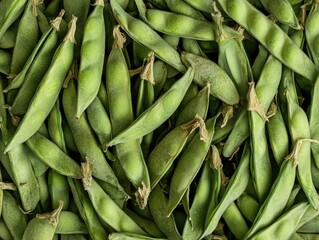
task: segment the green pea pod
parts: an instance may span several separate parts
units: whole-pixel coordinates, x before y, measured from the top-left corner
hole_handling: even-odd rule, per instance
[[[207,236],[212,233],[215,229],[222,215],[229,205],[241,195],[245,190],[249,180],[249,172],[250,150],[246,143],[246,146],[241,157],[239,164],[228,185],[217,206],[211,212],[207,212],[206,219],[203,232],[201,232],[201,237]]]
[[[153,50],[156,56],[176,69],[183,72],[186,70],[180,59],[178,52],[160,37],[156,32],[143,22],[133,17],[124,11],[117,2],[116,0],[112,0],[110,1],[114,16],[122,27],[132,39],[136,41],[142,45],[148,48]],[[146,37],[145,32],[149,33]]]
[[[165,238],[158,238],[148,237],[136,234],[130,233],[113,233],[111,234],[110,234],[108,239],[111,240],[133,240],[137,239],[142,240],[168,240]]]
[[[4,190],[3,195],[2,217],[2,218],[10,233],[14,240],[15,239],[22,239],[22,237],[26,228],[27,224],[27,220],[26,216],[22,213],[15,198],[8,192]]]
[[[52,0],[47,6],[45,10],[45,15],[48,16],[54,16],[59,12],[63,5],[62,4],[62,0]]]
[[[163,192],[163,191],[159,185],[157,185],[151,192],[150,196],[149,197],[149,207],[154,220],[154,221],[160,230],[165,234],[168,239],[174,239],[178,240],[182,239],[177,229],[174,217],[173,216],[167,217],[165,214],[165,210],[167,206],[167,200]]]
[[[5,152],[9,151],[15,146],[25,141],[31,137],[39,128],[49,114],[57,99],[60,91],[62,87],[64,79],[71,65],[73,58],[73,53],[74,35],[76,27],[76,17],[71,22],[69,31],[64,40],[60,45],[55,54],[51,64],[48,70],[44,76],[38,88],[36,93],[31,102],[27,112],[23,118],[16,131],[13,137],[10,141],[6,147]]]
[[[266,9],[267,11],[273,15],[276,19],[282,23],[287,24],[293,28],[298,29],[302,28],[299,24],[298,20],[292,7],[288,0],[282,0],[276,1],[278,0],[273,1],[265,0],[260,0],[262,4]]]
[[[99,89],[98,96],[98,97],[101,102],[102,103],[104,107],[106,112],[108,113],[108,107],[107,98],[107,94],[106,90],[105,85],[102,81]]]
[[[35,176],[38,177],[42,175],[48,170],[49,166],[44,163],[43,162],[28,146],[26,143],[25,149],[32,165],[32,167],[34,171]]]
[[[318,68],[319,64],[319,58],[318,60],[319,54],[318,44],[319,40],[319,32],[316,27],[316,23],[318,22],[319,16],[319,3],[316,1],[312,1],[312,4],[311,9],[307,17],[305,25],[305,34],[306,38],[307,46],[309,50],[309,54],[316,65]]]
[[[76,214],[72,212],[68,211],[63,211],[63,209],[60,213],[57,225],[55,232],[57,234],[87,234],[88,232],[87,228],[85,224],[81,218]]]
[[[139,138],[154,130],[169,118],[175,111],[182,100],[189,86],[192,81],[194,74],[193,68],[189,68],[189,69],[182,78],[181,78],[165,93],[155,102],[147,109],[128,127],[111,140],[106,146],[111,146],[120,143],[125,142]]]
[[[310,206],[309,203],[303,202],[296,205],[286,213],[284,214],[274,222],[268,227],[262,230],[249,239],[251,239],[255,240],[264,239],[270,236],[271,236],[275,239],[289,240],[290,236],[298,229],[296,229],[300,220],[304,214]]]
[[[56,235],[58,234],[54,235],[58,237],[59,236],[60,236],[60,240],[86,240],[87,238],[87,236],[82,234],[66,234]]]
[[[50,213],[37,214],[28,224],[23,235],[22,240],[29,240],[33,239],[34,240],[47,239],[49,240],[54,238],[55,231],[59,220],[59,216],[63,206],[63,202],[62,201],[59,203],[59,207]]]
[[[275,105],[275,111],[274,115],[270,117],[268,122],[266,124],[268,136],[269,144],[272,151],[272,153],[277,164],[279,166],[281,165],[284,159],[288,154],[289,148],[289,140],[288,131],[279,107]]]
[[[81,217],[85,223],[87,227],[89,234],[92,239],[100,240],[104,240],[107,239],[107,233],[105,228],[101,222],[98,216],[93,207],[91,202],[84,189],[83,190],[83,186],[79,180],[75,180],[70,178],[68,178],[68,180],[74,201],[77,208]]]
[[[39,10],[38,8],[37,15],[37,19],[39,28],[42,34],[44,34],[50,27],[48,20],[43,12],[45,10],[43,9]]]
[[[102,78],[103,67],[104,63],[105,43],[105,30],[103,13],[104,1],[102,0],[96,0],[94,9],[88,17],[85,25],[81,50],[80,66],[79,69],[78,78],[77,105],[77,110],[76,117],[79,118],[84,111],[90,104],[94,99],[97,96],[100,85]]]
[[[12,0],[14,1],[11,1],[6,10],[4,16],[3,21],[0,27],[0,39],[2,38],[4,34],[17,18],[20,16],[24,9],[26,4],[27,0],[20,0],[22,1],[16,0]]]
[[[8,75],[10,72],[10,66],[12,58],[12,55],[8,52],[1,49],[0,50],[0,73],[2,73],[6,75]]]
[[[62,122],[62,126],[64,134],[65,139],[65,144],[67,149],[72,151],[75,152],[79,152],[79,151],[76,145],[71,129],[69,125],[65,119],[63,119]]]
[[[280,169],[278,176],[272,186],[271,190],[269,194],[262,205],[250,229],[244,238],[248,239],[261,230],[265,228],[275,221],[282,213],[288,201],[291,192],[293,188],[296,176],[296,167],[292,161],[286,159],[283,163]]]
[[[91,180],[90,186],[86,189],[87,191],[93,206],[99,216],[103,222],[107,224],[117,231],[130,232],[138,234],[145,235],[146,233],[120,208],[116,204],[102,189],[94,179]]]
[[[193,67],[195,72],[194,76],[194,80],[199,86],[203,86],[209,83],[211,84],[210,93],[227,104],[232,105],[239,103],[239,96],[236,88],[234,84],[225,71],[215,63],[212,61],[207,59],[190,53],[182,52],[181,58],[183,63],[188,67]]]
[[[86,118],[86,115],[83,113],[79,120],[75,118],[76,110],[76,89],[73,78],[69,83],[67,88],[64,89],[63,94],[63,107],[66,119],[70,127],[77,148],[83,159],[89,159],[93,165],[93,176],[99,179],[107,182],[121,190],[122,188],[119,184],[118,180],[113,171],[109,165],[102,151],[98,145],[97,141],[91,128]]]
[[[257,215],[260,208],[260,203],[255,199],[251,196],[246,193],[244,193],[237,199],[236,203],[239,209],[243,216],[251,222],[253,222]]]
[[[319,208],[319,197],[316,189],[313,182],[311,172],[311,143],[309,142],[310,136],[310,131],[308,119],[306,114],[302,108],[294,101],[290,97],[289,93],[287,93],[288,113],[288,125],[292,143],[294,144],[294,148],[292,154],[290,155],[295,163],[298,164],[297,170],[297,174],[298,180],[312,207],[318,210]],[[301,129],[300,126],[304,126]]]
[[[112,129],[111,128],[111,123],[108,115],[101,101],[97,96],[88,107],[86,110],[87,116],[89,122],[91,127],[97,136],[102,147],[103,146],[107,143],[107,142],[111,140]]]
[[[5,224],[3,220],[0,220],[0,238],[6,240],[13,240],[13,237],[11,235],[9,230]]]
[[[207,41],[210,40],[215,40],[214,30],[209,22],[197,19],[187,16],[170,12],[160,10],[156,9],[147,9],[142,0],[137,0],[136,2],[140,15],[144,22],[145,22],[154,29],[158,31],[172,36],[188,38]]]
[[[51,199],[51,205],[54,210],[58,207],[59,200],[62,200],[64,203],[62,211],[68,209],[69,203],[69,185],[67,181],[67,177],[62,175],[58,173],[54,170],[50,169],[48,173],[48,187]]]
[[[24,12],[20,20],[19,25],[15,46],[13,50],[12,60],[11,65],[11,74],[15,74],[19,73],[22,69],[25,63],[35,47],[38,41],[39,33],[39,29],[35,11],[34,9],[38,3],[33,0],[29,0],[24,10]]]
[[[190,5],[197,9],[206,13],[211,13],[213,12],[213,8],[211,2],[204,0],[183,0],[186,2]]]
[[[119,25],[115,27],[114,26],[113,35],[115,39],[113,47],[108,57],[106,68],[106,88],[108,96],[109,114],[112,127],[112,135],[114,136],[131,124],[134,118],[133,113],[130,76],[124,54],[122,50],[125,40],[124,36],[120,31]],[[138,138],[115,146],[115,154],[118,160],[113,163],[117,165],[117,170],[124,172],[123,178],[130,181],[138,191],[136,192],[137,196],[137,201],[140,207],[143,208],[147,205],[148,190],[150,186],[149,180],[149,176],[140,143]],[[139,195],[141,189],[144,189],[145,194]]]
[[[5,108],[3,106],[5,106],[5,97],[3,91],[4,83],[4,79],[1,75],[0,78],[0,106],[1,106],[0,109],[0,125],[4,125],[2,126],[7,127],[7,112]],[[3,130],[0,127],[1,131]]]
[[[318,107],[319,87],[319,75],[318,75],[313,88],[311,92],[311,99],[308,116],[309,116],[310,135],[312,139],[318,139],[319,137],[319,133],[318,126],[319,128],[318,111]],[[319,152],[319,148],[318,144],[312,144],[311,147],[312,155],[317,168],[319,167],[319,158],[318,154]]]
[[[209,149],[213,137],[216,120],[219,114],[212,118],[208,119],[205,123],[207,127],[207,132],[206,139],[204,139],[200,132],[196,134],[183,152],[178,161],[173,174],[170,185],[170,190],[169,194],[168,205],[166,209],[166,215],[169,216],[178,204],[193,180],[196,176],[200,168],[201,167]]]
[[[182,44],[184,51],[197,55],[201,56],[202,57],[207,58],[207,57],[200,47],[197,41],[193,39],[182,38]]]
[[[165,236],[158,228],[156,224],[151,220],[143,217],[139,215],[133,211],[128,208],[124,209],[124,210],[128,216],[130,216],[143,230],[151,236],[155,237],[160,238]]]
[[[193,120],[175,128],[165,135],[165,136],[155,147],[151,152],[148,158],[147,163],[150,177],[151,185],[152,190],[160,180],[169,169],[172,165],[174,161],[184,147],[189,136],[196,128],[200,126],[201,121],[200,117],[196,117]]]
[[[211,201],[213,194],[213,192],[218,185],[217,181],[212,181],[214,180],[215,170],[211,169],[209,161],[207,161],[204,165],[196,190],[194,197],[190,210],[190,219],[187,219],[183,229],[183,239],[187,240],[198,239],[204,229],[205,219],[203,216],[207,213],[207,209]]]
[[[314,217],[314,218],[310,220],[299,228],[298,228],[297,232],[300,233],[318,233],[319,219],[319,217],[318,216]]]
[[[34,135],[27,140],[27,144],[30,149],[47,165],[48,165],[53,169],[64,176],[68,176],[74,178],[78,178],[76,179],[82,178],[82,172],[79,164],[65,153],[55,144],[50,140],[45,137],[39,133],[35,133]]]
[[[229,16],[248,31],[250,33],[275,57],[281,61],[287,66],[299,74],[308,79],[308,83],[312,85],[317,73],[316,67],[306,54],[298,47],[293,42],[279,26],[274,23],[259,11],[247,1],[222,0],[218,0],[218,2],[225,12]],[[250,20],[254,18],[254,22]]]
[[[259,51],[257,56],[256,57],[252,66],[252,72],[254,79],[259,79],[261,73],[264,65],[268,58],[268,53],[267,49],[260,44],[258,46]]]
[[[194,8],[186,2],[181,0],[165,0],[166,3],[169,9],[173,12],[187,16],[191,17],[195,19],[202,20],[206,20],[204,16],[201,13],[201,12]]]

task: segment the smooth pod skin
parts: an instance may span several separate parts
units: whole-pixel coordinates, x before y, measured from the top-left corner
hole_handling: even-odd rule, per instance
[[[59,208],[55,209],[52,213],[37,214],[34,218],[29,221],[22,238],[22,240],[37,240],[44,239],[53,240],[58,221],[59,221],[59,216],[62,209],[63,203],[61,200],[59,207]]]
[[[39,29],[35,10],[37,2],[33,0],[29,0],[26,6],[23,14],[19,23],[18,33],[17,34],[15,46],[13,50],[12,60],[11,65],[11,74],[18,74],[23,67],[29,56],[32,52],[38,41],[39,35]]]
[[[98,144],[93,132],[88,122],[85,114],[82,114],[79,120],[75,118],[76,108],[76,89],[75,84],[73,78],[68,84],[67,88],[64,89],[62,99],[64,112],[78,150],[81,155],[83,159],[89,159],[93,165],[93,176],[101,180],[105,181],[118,188],[118,189],[122,189],[119,183],[117,178],[108,163],[107,160]]]
[[[12,1],[11,1],[5,12],[4,17],[4,19],[1,26],[0,27],[0,39],[2,38],[4,34],[7,30],[18,17],[20,16],[24,9],[27,0],[14,0]]]
[[[3,220],[1,220],[0,223],[0,238],[7,240],[13,240],[13,238],[10,233],[9,230],[5,224]]]
[[[144,236],[138,234],[128,233],[113,233],[108,236],[108,239],[111,240],[137,240],[135,239],[144,240],[168,240],[165,238],[156,238]]]
[[[211,25],[211,23],[203,20],[199,20],[183,15],[165,11],[154,9],[147,9],[142,0],[136,0],[137,7],[142,18],[144,22],[145,22],[154,29],[160,32],[173,36],[193,39],[207,41],[215,40],[214,30]]]
[[[275,221],[282,213],[287,203],[294,185],[296,176],[296,167],[291,160],[285,160],[281,166],[280,171],[274,183],[273,184],[269,194],[261,206],[255,219],[251,227],[243,239],[249,239],[255,234],[259,231],[265,228]]]
[[[155,147],[151,152],[148,158],[147,165],[150,177],[151,185],[152,190],[160,180],[170,168],[176,158],[183,149],[186,143],[188,138],[193,131],[199,126],[199,120],[194,119],[192,122],[189,122],[175,128],[168,133],[166,135]]]
[[[28,157],[31,163],[32,167],[34,171],[35,176],[38,177],[42,175],[48,170],[49,166],[43,163],[43,161],[29,148],[27,144],[26,145],[25,150],[26,150]]]
[[[15,133],[13,137],[10,141],[6,147],[5,152],[7,152],[17,145],[24,142],[32,136],[39,128],[49,114],[57,99],[60,91],[62,87],[64,79],[71,65],[73,58],[73,53],[74,35],[76,27],[76,17],[71,23],[70,30],[65,39],[56,51],[50,67],[44,76],[38,88],[38,89],[31,102],[27,112],[24,116]]]
[[[39,133],[35,133],[32,137],[27,140],[27,144],[30,149],[46,164],[56,171],[65,176],[68,176],[74,178],[78,178],[76,179],[82,178],[82,173],[81,168],[78,163],[63,152],[58,146],[48,139]]]
[[[193,68],[189,68],[187,72],[165,93],[160,97],[147,109],[129,126],[124,130],[115,136],[106,146],[110,146],[140,138],[151,132],[167,120],[175,111],[181,102],[185,94],[193,79],[194,73]]]
[[[87,234],[88,232],[87,228],[85,224],[81,218],[76,214],[70,211],[61,211],[58,222],[55,232],[55,234]]]
[[[257,215],[260,208],[260,203],[254,198],[248,194],[247,193],[243,193],[236,201],[236,203],[239,209],[243,216],[251,222],[253,222]]]
[[[48,187],[51,199],[51,205],[53,209],[57,208],[60,200],[64,201],[63,210],[69,209],[68,208],[70,200],[70,196],[69,194],[70,190],[68,182],[66,176],[62,175],[51,168],[48,172]]]
[[[182,52],[181,57],[183,63],[188,67],[194,68],[194,82],[198,84],[198,85],[202,87],[209,83],[210,85],[210,93],[215,97],[221,100],[229,105],[236,105],[239,101],[239,95],[236,88],[234,84],[230,78],[224,70],[211,60],[186,52]]]
[[[239,164],[235,172],[229,182],[224,193],[219,202],[212,212],[207,212],[204,230],[201,234],[201,238],[202,237],[206,236],[212,233],[215,229],[222,215],[229,205],[239,197],[243,193],[246,188],[248,184],[249,178],[249,172],[250,150],[246,143],[246,146],[241,157]]]
[[[159,185],[157,185],[151,192],[151,193],[149,197],[149,205],[150,211],[153,217],[154,221],[160,230],[165,234],[168,239],[172,239],[181,240],[182,238],[178,232],[174,218],[172,215],[168,217],[165,214],[165,210],[167,206],[167,200],[163,192],[163,191]]]
[[[0,73],[7,75],[10,73],[10,66],[12,58],[12,54],[11,54],[8,52],[4,50],[0,49]]]
[[[101,222],[98,216],[93,207],[91,202],[84,189],[82,183],[78,180],[68,178],[68,180],[74,201],[77,208],[81,217],[85,223],[90,236],[93,239],[99,240],[103,240],[107,239],[108,234],[105,228]]]
[[[183,0],[186,2],[190,5],[199,10],[204,12],[209,13],[213,12],[213,8],[211,2],[204,0]]]
[[[87,191],[93,206],[99,216],[103,222],[107,224],[117,231],[130,232],[143,235],[146,235],[146,233],[120,208],[118,206],[103,190],[93,178],[91,184],[88,188]]]
[[[167,217],[171,214],[181,200],[187,189],[190,185],[193,180],[196,176],[203,163],[211,144],[212,138],[214,134],[214,129],[216,121],[219,114],[212,118],[208,119],[205,123],[207,130],[207,139],[202,139],[199,132],[193,137],[191,141],[184,150],[178,161],[171,179],[169,196],[166,211]]]
[[[201,13],[201,12],[194,8],[186,2],[182,0],[165,0],[166,3],[168,8],[173,12],[194,18],[195,19],[202,20],[206,20],[204,16]]]
[[[81,53],[79,71],[77,81],[78,79],[77,104],[77,112],[76,116],[78,119],[81,115],[94,99],[97,96],[100,85],[102,79],[102,75],[104,63],[105,43],[105,29],[103,13],[104,4],[104,0],[96,0],[94,9],[87,19],[85,25],[81,49]]]
[[[8,191],[4,191],[3,194],[3,203],[2,207],[3,209],[2,214],[2,218],[8,229],[13,239],[22,239],[25,230],[27,225],[27,221],[26,217],[21,211],[15,198]]]
[[[299,29],[301,28],[299,24],[298,20],[292,7],[288,0],[277,0],[273,1],[265,0],[259,0],[269,13],[270,13],[279,21],[292,27],[292,28]]]
[[[275,239],[277,239],[288,240],[291,235],[295,232],[299,222],[304,214],[310,206],[309,203],[304,202],[300,202],[302,203],[297,204],[287,212],[280,217],[279,219],[274,222],[268,227],[262,230],[256,234],[251,238],[249,239],[256,240],[261,240],[271,236]]]
[[[207,57],[200,47],[197,41],[192,39],[183,38],[181,41],[182,42],[182,46],[185,51],[202,57],[207,58]]]
[[[41,195],[40,201],[40,205],[42,208],[43,209],[48,210],[50,206],[50,196],[48,187],[47,174],[48,173],[44,173],[44,174],[38,177],[37,178],[40,188],[40,197]]]
[[[116,0],[112,0],[110,1],[114,16],[122,27],[130,37],[142,45],[150,49],[152,49],[157,57],[161,59],[179,71],[183,72],[186,70],[185,66],[181,63],[180,57],[177,51],[166,42],[153,30],[147,25],[143,22],[133,17],[124,11],[117,2]]]
[[[293,42],[282,29],[254,7],[247,1],[243,0],[218,0],[218,2],[225,12],[230,17],[243,27],[249,32],[275,57],[281,61],[287,66],[299,74],[303,76],[312,84],[317,74],[316,67],[306,54],[298,47]]]
[[[310,54],[309,54],[317,67],[319,66],[319,50],[318,45],[319,37],[319,32],[316,26],[318,21],[319,21],[319,3],[315,1],[312,1],[312,4],[311,9],[307,17],[305,25],[305,33],[307,45]]]

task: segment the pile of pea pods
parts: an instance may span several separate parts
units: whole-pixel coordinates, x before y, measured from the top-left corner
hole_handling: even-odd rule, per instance
[[[319,240],[319,0],[0,0],[0,240],[165,240],[230,240],[234,239],[275,240]]]

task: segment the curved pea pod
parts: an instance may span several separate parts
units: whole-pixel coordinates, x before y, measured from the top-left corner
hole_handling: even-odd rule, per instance
[[[143,235],[147,235],[127,214],[110,198],[108,194],[103,191],[103,190],[93,178],[87,187],[85,187],[94,208],[101,219],[105,224],[107,224],[117,231],[130,232]]]
[[[71,129],[69,125],[65,119],[62,119],[62,126],[65,140],[65,144],[67,149],[72,151],[75,152],[79,152],[76,145],[73,134],[72,133]]]
[[[319,124],[318,116],[319,114],[318,110],[319,92],[319,75],[318,75],[313,88],[311,92],[311,99],[308,116],[309,116],[309,121],[310,135],[312,139],[319,139],[319,128],[318,130]],[[317,168],[319,167],[319,145],[317,144],[312,144],[311,147],[312,155]]]
[[[30,149],[46,164],[59,173],[65,176],[68,176],[74,178],[78,178],[76,179],[82,178],[82,172],[80,167],[78,163],[76,162],[62,151],[58,146],[48,139],[39,133],[35,133],[32,137],[27,140],[27,144]]]
[[[247,143],[246,146],[241,157],[239,164],[235,172],[231,178],[217,206],[211,212],[207,212],[206,217],[204,228],[201,234],[201,238],[206,236],[212,233],[215,229],[222,215],[229,205],[239,197],[243,193],[246,188],[248,184],[249,178],[249,172],[250,150]]]
[[[203,16],[201,12],[194,8],[186,2],[182,0],[165,0],[166,3],[169,9],[173,12],[187,16],[191,17],[195,19],[202,20],[206,20],[204,16]]]
[[[306,114],[302,108],[294,101],[290,97],[289,93],[287,93],[288,115],[288,122],[289,132],[291,137],[291,141],[294,145],[293,150],[290,156],[297,165],[297,174],[298,180],[312,207],[318,210],[319,208],[319,196],[315,187],[312,179],[311,168],[311,148],[310,131],[308,119]]]
[[[208,119],[205,123],[207,130],[205,139],[201,132],[196,134],[183,152],[178,161],[171,179],[170,187],[169,196],[168,202],[166,210],[166,215],[169,216],[173,211],[181,200],[183,196],[200,169],[207,154],[210,147],[214,132],[215,125],[218,115],[212,118]]]
[[[300,233],[318,233],[319,219],[319,217],[317,216],[315,217],[300,227],[298,228],[297,232]]]
[[[273,184],[270,192],[259,210],[257,215],[250,229],[246,234],[244,238],[249,239],[255,234],[259,231],[265,228],[274,222],[282,213],[287,203],[294,185],[295,180],[296,176],[296,167],[293,162],[294,161],[289,160],[285,160],[281,166],[280,171],[274,183]]]
[[[48,210],[50,207],[50,195],[48,187],[47,174],[48,173],[44,173],[44,174],[38,177],[37,178],[40,188],[40,194],[41,198],[40,199],[40,206],[41,206],[43,210]]]
[[[11,74],[15,74],[19,73],[22,69],[25,63],[32,52],[38,41],[39,35],[39,29],[37,20],[36,15],[36,11],[35,9],[38,2],[33,0],[29,0],[25,7],[24,12],[20,20],[16,39],[15,46],[13,50],[12,60],[11,65]]]
[[[81,218],[76,214],[72,212],[68,211],[63,211],[63,209],[60,213],[57,225],[55,232],[55,234],[87,234],[88,232],[87,228],[85,224]]]
[[[186,143],[189,136],[196,128],[200,126],[202,120],[198,116],[193,120],[175,128],[168,133],[166,135],[155,147],[151,152],[148,158],[147,165],[150,177],[151,185],[152,190],[160,180],[170,168],[176,158],[183,149]]]
[[[62,0],[52,0],[46,7],[45,11],[45,15],[50,16],[55,16],[57,13],[62,7]]]
[[[272,14],[272,16],[282,23],[286,24],[296,29],[300,29],[301,27],[293,9],[291,5],[288,0],[277,0],[273,1],[265,0],[260,0],[260,1],[267,11]]]
[[[261,73],[264,65],[268,58],[268,52],[266,48],[263,45],[259,44],[258,46],[259,50],[258,55],[256,57],[252,66],[252,72],[254,79],[259,79]]]
[[[51,23],[51,27],[44,33],[30,54],[23,67],[14,79],[9,84],[4,91],[6,92],[12,89],[18,88],[25,82],[25,77],[28,76],[29,69],[35,68],[40,63],[42,68],[38,68],[38,75],[42,76],[33,81],[37,82],[36,86],[39,83],[50,64],[52,59],[53,54],[56,49],[56,47],[58,40],[58,36],[57,31],[59,30],[63,15],[64,15],[64,10],[61,10],[58,17],[54,19]],[[28,95],[33,95],[35,91],[36,87],[33,86],[30,94]],[[43,58],[44,53],[48,55],[44,55],[50,59]],[[29,97],[28,102],[32,99]],[[26,80],[28,83],[31,80]],[[26,84],[29,85],[31,84]]]
[[[115,39],[113,47],[108,57],[106,68],[106,88],[108,96],[109,112],[112,128],[112,133],[114,137],[117,134],[131,124],[134,118],[133,112],[130,77],[126,60],[122,50],[125,40],[124,36],[120,31],[120,26],[119,25],[114,28],[113,34]],[[116,169],[120,171],[124,172],[123,182],[131,182],[138,191],[136,193],[137,198],[136,199],[140,207],[142,208],[146,207],[149,190],[149,176],[139,139],[134,139],[134,140],[119,144],[115,146],[115,153],[118,161],[114,161],[114,165],[117,165]],[[144,192],[143,197],[139,194]]]
[[[13,240],[13,237],[11,235],[9,230],[5,224],[3,220],[0,220],[0,238],[6,240]]]
[[[68,178],[68,180],[74,201],[77,208],[81,217],[85,223],[87,227],[89,234],[92,239],[103,240],[107,239],[107,233],[105,228],[101,222],[98,216],[93,207],[91,202],[84,189],[82,183],[78,180]]]
[[[184,1],[188,3],[188,4],[192,6],[196,9],[197,9],[206,13],[210,13],[213,12],[213,8],[211,2],[209,2],[205,0],[186,0]]]
[[[158,238],[148,237],[136,234],[130,233],[113,233],[108,236],[108,239],[111,240],[133,240],[137,239],[142,240],[168,240],[165,238]]]
[[[70,80],[68,87],[64,89],[63,94],[63,107],[66,118],[69,125],[76,144],[77,148],[83,159],[88,159],[92,162],[93,166],[93,176],[99,179],[107,182],[116,187],[120,190],[122,188],[119,184],[118,180],[113,171],[109,165],[102,151],[98,145],[97,141],[92,130],[87,121],[85,113],[78,119],[75,118],[76,110],[76,88],[74,82],[74,80]]]
[[[295,233],[297,227],[299,222],[303,215],[307,210],[310,206],[309,203],[303,202],[294,206],[294,207],[284,214],[274,222],[268,227],[262,230],[249,239],[258,240],[264,239],[270,236],[271,236],[275,239],[277,239],[288,240],[293,233]]]
[[[78,119],[81,115],[94,99],[97,96],[100,85],[102,78],[103,67],[104,63],[105,45],[105,29],[103,13],[104,4],[104,0],[96,0],[95,4],[94,9],[88,17],[86,21],[84,31],[82,44],[81,49],[81,53],[79,71],[77,80],[77,112],[76,116]]]
[[[66,176],[64,176],[58,173],[54,170],[50,169],[48,173],[48,187],[51,199],[51,205],[54,210],[58,207],[59,200],[63,201],[64,202],[63,209],[64,210],[68,209],[70,199],[69,198],[69,184],[68,184]]]
[[[48,170],[49,166],[44,163],[43,162],[28,146],[26,143],[25,148],[25,149],[32,165],[32,167],[34,171],[35,176],[38,177],[42,175]]]
[[[2,217],[2,218],[8,229],[13,239],[22,239],[22,237],[27,225],[27,219],[20,209],[16,200],[9,192],[5,191],[4,190],[3,195]]]
[[[244,193],[237,199],[236,203],[239,209],[243,216],[251,222],[253,222],[257,215],[260,208],[260,203],[254,198],[248,194],[247,193]]]
[[[208,21],[200,20],[187,16],[170,12],[160,10],[156,9],[146,9],[146,7],[142,0],[136,0],[137,7],[141,17],[149,26],[158,31],[166,34],[174,36],[207,41],[211,40],[215,40],[214,30],[211,25]]]
[[[309,54],[316,65],[318,68],[319,64],[319,50],[318,46],[319,40],[319,31],[318,31],[316,26],[319,19],[319,6],[318,8],[319,3],[315,1],[311,1],[313,2],[311,8],[311,9],[307,17],[305,25],[305,34],[306,38],[307,46],[309,50]]]
[[[181,102],[187,90],[193,79],[194,73],[193,68],[189,68],[187,72],[165,93],[160,97],[147,109],[129,126],[113,138],[106,146],[110,146],[125,142],[136,139],[142,137],[155,129],[168,119],[175,111]]]
[[[207,211],[209,205],[212,200],[213,192],[219,183],[215,181],[214,176],[216,172],[211,167],[208,160],[204,165],[196,190],[192,204],[190,210],[190,218],[186,220],[183,230],[182,237],[186,240],[198,239],[203,231],[204,229],[205,219],[204,217]]]
[[[4,34],[17,18],[20,16],[24,9],[26,4],[27,0],[14,0],[10,2],[5,12],[3,19],[3,21],[0,27],[0,40]]]
[[[50,66],[48,70],[44,76],[38,88],[36,93],[32,99],[30,106],[27,111],[17,129],[13,137],[10,141],[6,147],[5,152],[10,150],[17,145],[27,140],[39,129],[41,125],[49,114],[55,103],[58,97],[60,91],[62,87],[64,79],[70,67],[73,60],[73,53],[74,35],[76,27],[76,17],[71,22],[69,31],[64,40],[60,45],[55,54]]]
[[[182,38],[182,46],[185,51],[193,54],[198,55],[202,57],[207,58],[207,57],[200,47],[197,41],[193,39]]]
[[[8,52],[4,50],[0,49],[0,73],[2,73],[8,75],[10,72],[10,66],[12,59],[12,55]]]
[[[160,230],[165,234],[168,239],[174,239],[178,240],[182,239],[177,229],[174,217],[172,214],[169,218],[165,215],[165,211],[167,204],[167,200],[163,192],[163,191],[159,185],[158,185],[154,187],[154,188],[151,192],[149,198],[149,207],[154,220],[154,221]]]
[[[207,86],[206,86],[193,97],[183,108],[179,113],[175,122],[175,125],[178,126],[182,125],[182,124],[190,121],[197,115],[201,117],[202,119],[206,119],[207,114],[209,105],[210,87],[209,83]]]
[[[239,101],[239,95],[236,88],[234,84],[230,78],[224,70],[211,60],[186,52],[182,52],[181,57],[183,63],[188,67],[194,68],[194,80],[198,85],[202,87],[208,83],[211,85],[210,92],[213,96],[221,100],[229,105],[236,105]]]
[[[112,0],[110,1],[114,16],[121,26],[131,38],[147,48],[152,49],[157,57],[170,65],[179,71],[183,72],[187,71],[185,67],[182,63],[179,55],[177,51],[161,38],[156,32],[143,22],[133,17],[124,11],[117,2],[116,0]],[[145,32],[149,33],[146,37]]]
[[[59,203],[59,207],[50,213],[37,214],[28,224],[23,235],[22,240],[29,240],[33,239],[34,240],[47,239],[49,240],[54,238],[55,231],[59,220],[59,216],[63,206],[63,202],[62,201]]]
[[[97,136],[102,147],[103,146],[107,143],[107,142],[111,140],[111,136],[112,132],[110,119],[101,101],[97,96],[88,107],[86,110],[87,116],[89,122],[91,127]]]
[[[230,0],[218,0],[218,2],[228,16],[230,17],[243,27],[263,45],[274,56],[294,71],[306,78],[311,85],[317,74],[316,68],[313,62],[309,58],[291,39],[281,28],[269,19],[262,13],[259,11],[247,1],[243,0],[238,1]]]

